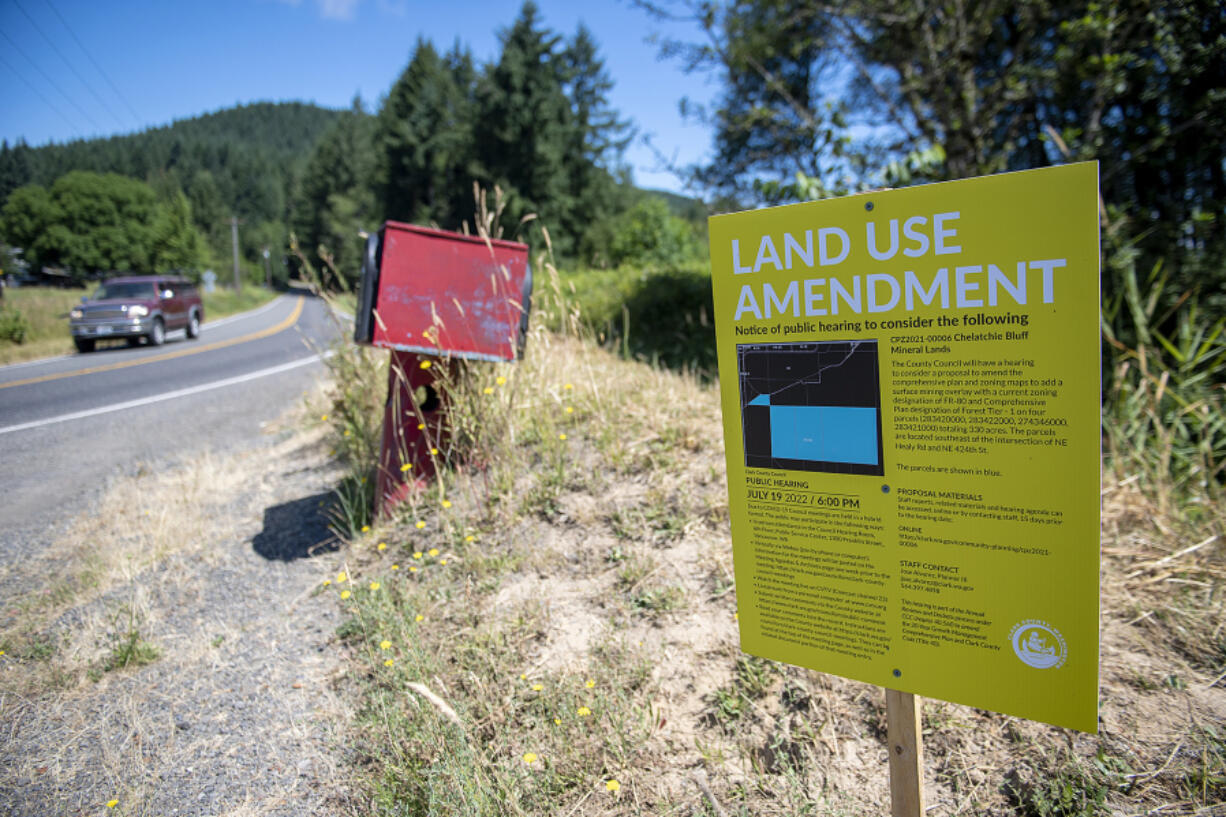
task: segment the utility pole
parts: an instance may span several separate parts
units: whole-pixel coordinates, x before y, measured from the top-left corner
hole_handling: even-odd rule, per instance
[[[263,249],[263,257],[265,262],[266,272],[266,288],[270,290],[272,289],[272,280],[270,264],[270,249],[266,245]]]
[[[236,292],[241,290],[239,263],[238,238],[238,218],[234,215],[231,219],[233,258],[233,264],[234,286]]]

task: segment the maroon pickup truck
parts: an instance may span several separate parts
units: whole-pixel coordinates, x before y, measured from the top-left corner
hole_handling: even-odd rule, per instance
[[[91,297],[82,299],[82,304],[70,311],[70,328],[76,348],[81,352],[93,351],[97,340],[124,338],[131,345],[137,345],[143,340],[154,346],[163,344],[167,331],[185,328],[187,339],[197,339],[204,316],[201,298],[195,286],[186,279],[163,276],[125,276],[106,280]]]

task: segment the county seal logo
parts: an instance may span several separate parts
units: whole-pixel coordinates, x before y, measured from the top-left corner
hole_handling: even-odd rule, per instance
[[[1029,666],[1040,669],[1059,668],[1065,663],[1067,656],[1066,642],[1060,632],[1046,622],[1038,619],[1027,619],[1015,625],[1010,632],[1010,640],[1015,653],[1021,661]]]

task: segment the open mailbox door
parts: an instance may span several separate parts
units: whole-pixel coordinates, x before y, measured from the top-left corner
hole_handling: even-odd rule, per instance
[[[518,242],[485,239],[389,221],[379,233],[368,238],[359,287],[354,339],[360,343],[422,355],[473,360],[514,361],[523,353],[533,282],[526,245]]]

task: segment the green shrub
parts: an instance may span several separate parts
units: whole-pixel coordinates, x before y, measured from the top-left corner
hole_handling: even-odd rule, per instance
[[[667,204],[661,199],[653,196],[645,198],[613,219],[609,247],[610,262],[615,266],[630,265],[661,267],[683,264],[702,258],[702,247],[690,224],[670,212]]]
[[[1150,294],[1144,298],[1130,266],[1125,269],[1122,303],[1105,308],[1104,332],[1113,362],[1104,408],[1103,427],[1112,463],[1120,470],[1138,473],[1164,506],[1172,499],[1193,509],[1220,499],[1226,472],[1226,318],[1215,319],[1200,309],[1194,293],[1186,293],[1178,299],[1179,309],[1164,315],[1157,312],[1167,281],[1159,266],[1152,270],[1145,288]],[[1112,306],[1126,310],[1132,343],[1123,342],[1111,329]]]
[[[690,265],[657,270],[626,267],[615,269],[585,269],[563,275],[562,294],[571,309],[551,309],[554,314],[578,313],[581,322],[603,343],[620,351],[625,357],[651,361],[673,369],[688,369],[707,379],[716,373],[716,358],[711,281],[706,265]],[[553,307],[547,301],[554,293],[545,293],[546,308]]]
[[[24,343],[30,331],[30,324],[20,310],[15,308],[0,308],[0,340],[8,341],[19,345]]]

